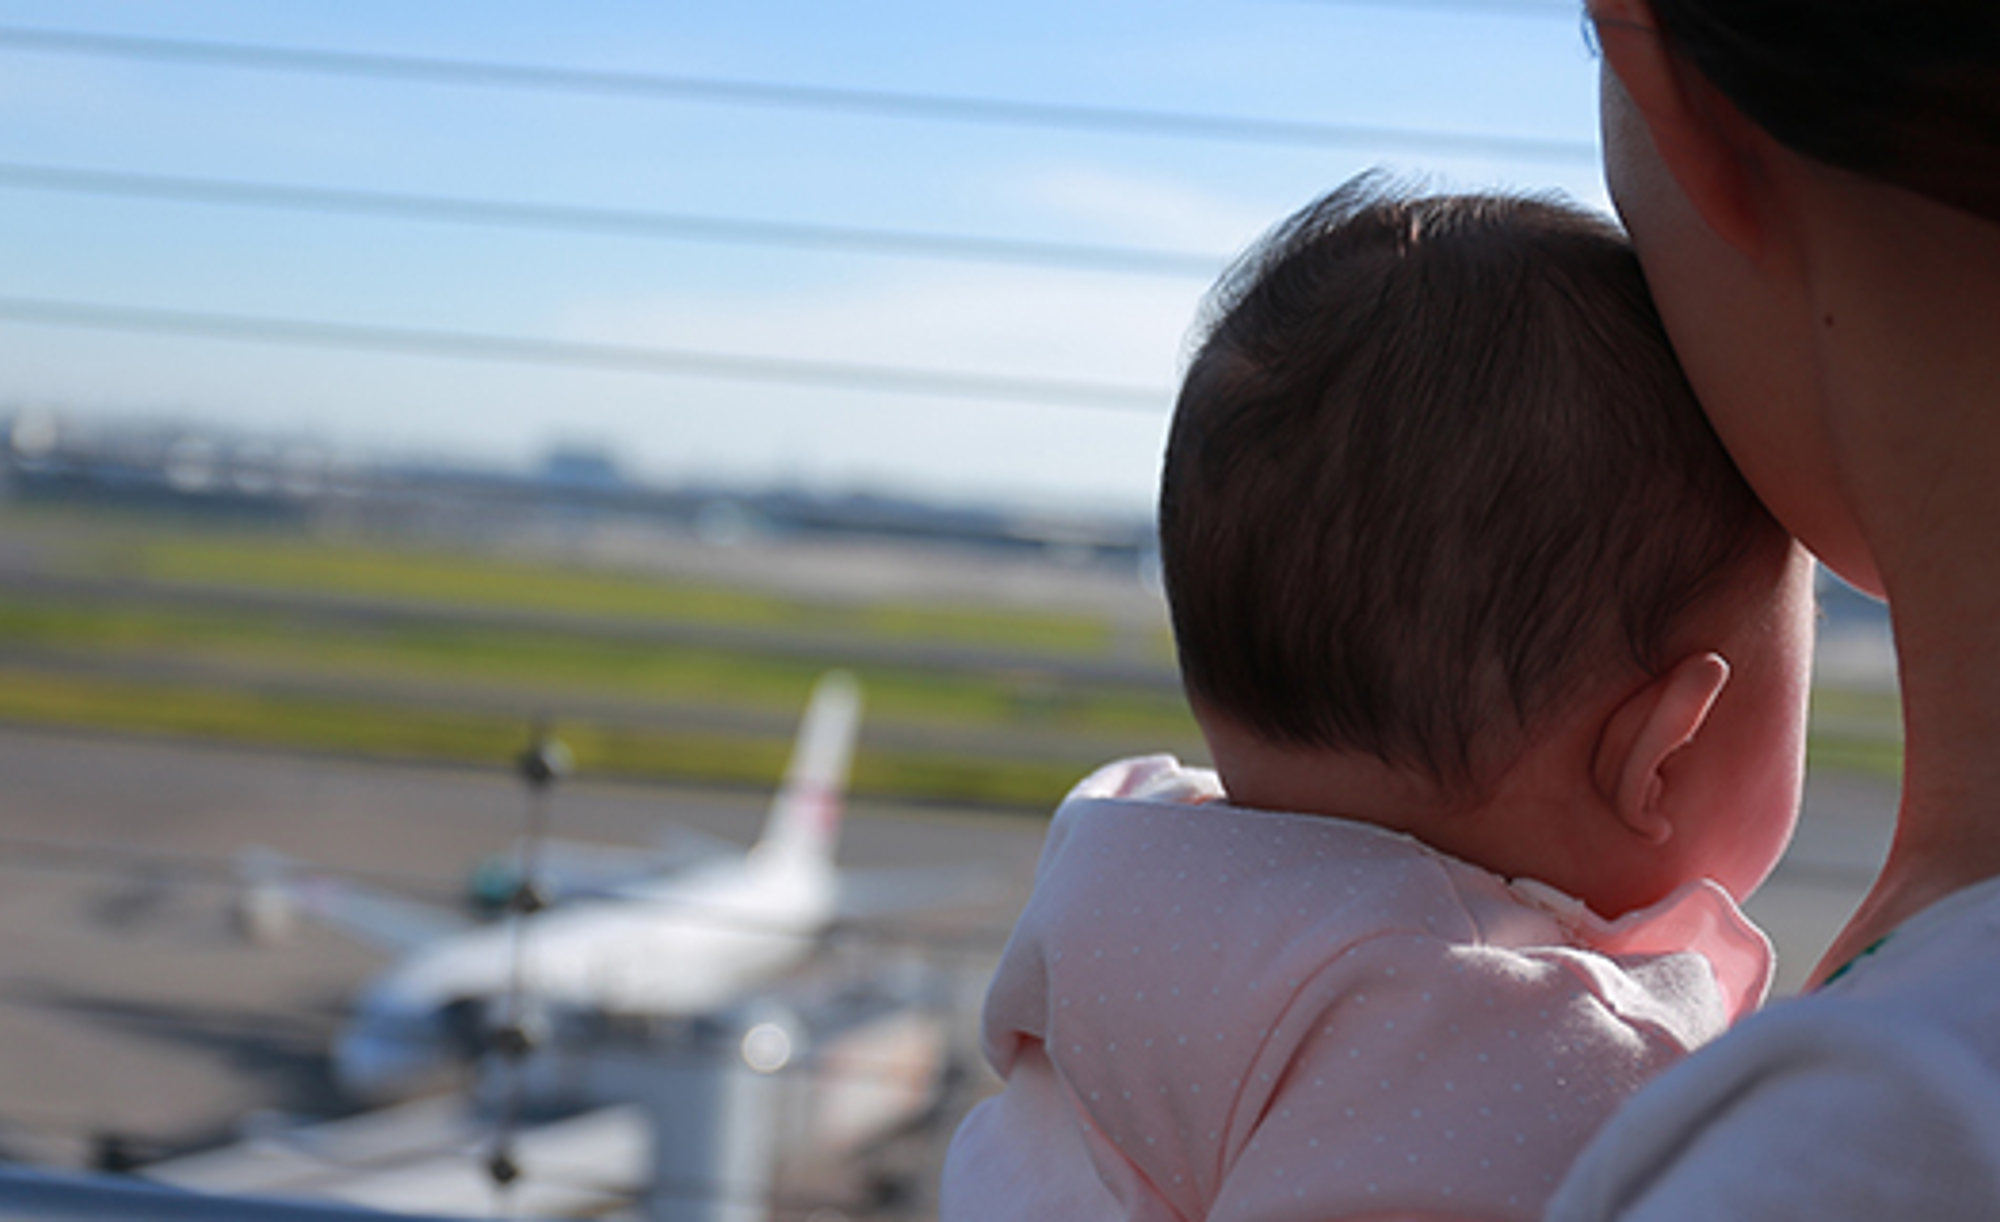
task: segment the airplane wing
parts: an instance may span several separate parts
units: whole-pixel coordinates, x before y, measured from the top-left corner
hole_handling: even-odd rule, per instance
[[[358,941],[400,954],[469,928],[474,922],[457,912],[394,895],[345,878],[321,872],[304,872],[288,859],[268,850],[252,849],[239,856],[238,912],[252,936],[274,936],[300,914]]]
[[[654,848],[637,848],[552,839],[542,840],[535,850],[535,871],[538,889],[550,902],[612,894],[631,883],[670,874],[718,856],[742,854],[743,845],[689,829],[670,829]],[[468,896],[477,907],[490,912],[504,907],[519,887],[523,849],[518,846],[487,858],[474,869],[468,881]]]
[[[300,910],[323,924],[356,939],[400,955],[469,928],[474,922],[456,912],[381,892],[350,881],[317,874],[300,881]]]

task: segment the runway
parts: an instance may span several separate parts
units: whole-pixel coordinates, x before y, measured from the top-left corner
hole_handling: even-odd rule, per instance
[[[84,1166],[111,1134],[139,1155],[198,1147],[233,1136],[258,1111],[327,1116],[345,1109],[326,1077],[323,1052],[350,992],[383,962],[380,955],[313,928],[282,947],[249,946],[231,932],[232,856],[255,844],[447,904],[457,899],[471,863],[512,843],[524,826],[520,787],[503,774],[0,728],[0,929],[0,1155],[51,1165]],[[1776,877],[1749,907],[1780,944],[1780,992],[1795,988],[1859,898],[1886,848],[1895,792],[1883,783],[1830,774],[1812,777],[1800,837]],[[840,857],[854,867],[984,864],[1006,883],[1002,901],[937,917],[902,936],[928,939],[975,971],[996,952],[1029,884],[1044,825],[1038,818],[857,803],[851,811]],[[768,794],[582,782],[559,791],[551,832],[564,838],[642,845],[673,823],[747,842],[760,822]]]
[[[0,956],[0,1156],[65,1166],[85,1165],[108,1134],[141,1155],[191,1148],[231,1137],[259,1110],[318,1116],[348,1110],[325,1075],[324,1052],[348,996],[385,961],[380,954],[313,927],[276,948],[248,945],[231,928],[232,858],[243,846],[259,845],[440,903],[456,902],[473,862],[511,845],[524,829],[524,801],[518,785],[505,775],[0,728],[0,776],[7,777],[0,821],[0,915],[7,949]],[[1003,903],[931,916],[899,935],[930,940],[961,962],[994,955],[1031,876],[1041,821],[856,804],[849,813],[840,857],[859,867],[984,864],[1006,885]],[[673,823],[747,843],[761,822],[768,794],[577,783],[558,790],[550,832],[565,838],[642,846]]]

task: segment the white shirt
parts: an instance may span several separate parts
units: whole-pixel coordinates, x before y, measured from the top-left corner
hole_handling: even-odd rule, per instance
[[[1755,1222],[1911,1219],[1923,1222],[1989,1222],[2000,1217],[2000,878],[1956,893],[1902,925],[1840,978],[1813,995],[1775,1005],[1653,1083],[1622,1110],[1580,1157],[1550,1209],[1548,1222],[1684,1222],[1691,1219]]]

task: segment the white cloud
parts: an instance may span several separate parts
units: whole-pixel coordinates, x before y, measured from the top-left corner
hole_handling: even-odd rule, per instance
[[[556,330],[568,338],[629,344],[1028,377],[1086,378],[1172,389],[1183,338],[1204,286],[1193,282],[984,270],[875,281],[857,289],[815,289],[784,296],[754,297],[601,298],[573,303],[560,315]]]

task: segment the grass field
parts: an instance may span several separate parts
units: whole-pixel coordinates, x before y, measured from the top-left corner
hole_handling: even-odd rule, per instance
[[[337,677],[347,682],[429,683],[441,689],[516,693],[515,703],[554,703],[599,696],[654,700],[667,705],[774,711],[797,709],[818,672],[843,661],[837,642],[819,659],[796,653],[658,643],[567,629],[529,629],[447,621],[369,626],[311,620],[276,612],[146,606],[72,597],[44,598],[0,595],[0,640],[15,650],[30,649],[107,661],[169,659],[179,664],[206,663],[219,674]],[[892,720],[1003,728],[1031,718],[1078,732],[1111,731],[1184,736],[1191,728],[1178,696],[1153,690],[1065,686],[1026,665],[1018,672],[941,673],[915,666],[875,665],[866,668],[871,710]]]
[[[1901,776],[1903,753],[1898,697],[1891,691],[1845,689],[1822,684],[1813,691],[1809,746],[1809,765],[1893,779]]]
[[[1099,653],[1110,644],[1110,627],[1100,619],[1048,611],[994,610],[961,606],[929,606],[890,601],[862,605],[788,598],[765,592],[543,562],[282,536],[184,536],[143,532],[120,536],[69,562],[72,571],[93,576],[140,579],[152,582],[416,601],[450,607],[551,612],[636,621],[837,633],[879,639],[968,643],[1074,655]]]
[[[857,670],[868,693],[868,722],[853,781],[864,794],[1046,810],[1090,763],[1144,749],[1200,757],[1199,736],[1172,685],[1079,679],[1075,664],[1104,657],[1122,641],[1117,624],[1081,613],[893,602],[814,601],[774,593],[517,559],[255,533],[171,532],[113,523],[0,515],[0,540],[39,546],[51,571],[73,581],[60,595],[0,588],[0,718],[29,723],[377,756],[505,765],[525,739],[528,713],[550,712],[583,770],[604,775],[766,785],[780,772],[793,718],[817,674],[835,664]],[[1902,757],[1893,695],[1826,689],[1815,692],[1812,765],[1894,777]],[[729,646],[635,636],[634,625],[728,630]],[[943,645],[979,651],[980,663],[944,668],[912,655]],[[317,599],[344,607],[422,608],[421,616],[317,615]],[[214,600],[160,602],[131,597],[133,591],[215,592]],[[278,607],[227,598],[244,592],[288,595]]]
[[[59,541],[45,570],[68,580],[56,593],[0,586],[0,716],[12,721],[368,755],[504,765],[524,741],[529,714],[549,713],[583,769],[601,775],[769,785],[781,770],[793,723],[816,676],[833,665],[858,672],[869,708],[853,783],[863,794],[1046,810],[1090,763],[1138,749],[1200,750],[1180,694],[1168,684],[1079,681],[1070,671],[1121,646],[1118,627],[1102,616],[902,602],[813,601],[769,592],[510,558],[263,533],[165,532],[127,522],[0,516],[0,540]],[[942,668],[922,658],[963,647],[977,662]],[[688,629],[692,640],[652,639],[642,629]],[[231,595],[284,595],[274,603]],[[730,643],[703,643],[704,630]]]
[[[403,707],[379,702],[270,696],[236,690],[143,683],[0,667],[0,719],[65,728],[165,735],[197,740],[508,768],[529,739],[529,728],[521,719],[497,714]],[[782,737],[681,732],[567,719],[549,727],[572,749],[579,772],[592,775],[762,787],[776,783],[789,743]],[[963,753],[863,748],[856,762],[852,786],[859,793],[957,803],[1046,809],[1078,778],[1079,768],[1062,762],[995,758]]]

